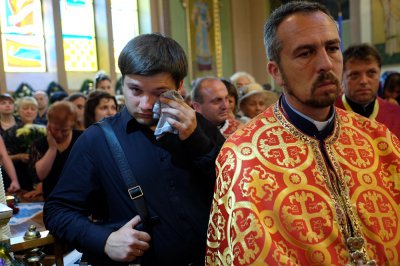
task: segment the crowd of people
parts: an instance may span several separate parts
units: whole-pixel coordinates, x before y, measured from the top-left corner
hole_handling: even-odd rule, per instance
[[[2,173],[4,177],[5,189],[11,193],[20,190],[27,192],[22,195],[27,198],[42,196],[46,199],[50,190],[44,193],[42,183],[51,182],[53,188],[60,174],[64,164],[69,154],[70,148],[64,149],[59,146],[72,145],[70,136],[78,136],[77,132],[81,132],[105,117],[112,116],[123,109],[124,103],[119,102],[112,87],[112,81],[105,72],[99,70],[93,81],[84,81],[82,92],[65,93],[64,89],[29,91],[29,96],[8,93],[0,94],[0,133],[5,146],[3,154],[9,155],[4,159]],[[225,139],[234,132],[278,99],[278,94],[264,90],[260,84],[256,83],[253,77],[245,72],[236,72],[230,80],[216,77],[203,77],[194,81],[189,91],[181,91],[181,95],[187,99],[190,99],[189,106],[202,115],[214,125],[219,128]],[[53,145],[54,158],[49,160],[50,164],[46,164],[46,176],[36,167],[39,162],[54,142],[48,119],[50,110],[53,105],[58,106],[58,102],[71,102],[74,107],[73,124],[58,125],[65,128],[65,139],[58,138],[57,142],[59,147]],[[208,80],[216,82],[220,87],[219,95],[215,90],[213,83],[208,87]],[[30,134],[18,134],[21,129],[30,127]],[[30,86],[24,83],[23,92]],[[204,81],[206,81],[204,87],[198,87]],[[238,88],[234,83],[244,86]],[[253,92],[253,87],[257,89],[257,93]],[[48,174],[55,170],[57,174]],[[8,164],[8,158],[13,164]]]
[[[111,79],[103,72],[99,72],[94,79],[94,90],[87,94],[79,92],[68,94],[64,92],[57,92],[50,95],[44,90],[33,91],[32,96],[25,96],[17,98],[11,94],[5,93],[0,95],[0,132],[4,145],[2,149],[4,185],[7,191],[14,192],[21,189],[27,192],[24,196],[28,198],[42,196],[42,183],[48,175],[38,174],[37,164],[49,147],[45,147],[44,151],[38,152],[38,145],[42,147],[47,140],[48,145],[52,144],[52,135],[48,125],[48,111],[55,103],[68,101],[74,105],[74,122],[67,127],[72,127],[64,133],[69,137],[73,135],[70,130],[81,132],[91,125],[105,117],[115,115],[117,111],[122,109],[123,105],[119,104],[111,88]],[[198,108],[197,100],[193,102],[191,106],[214,124],[221,129],[222,134],[227,137],[244,124],[238,114],[238,100],[247,97],[243,92],[239,99],[237,89],[228,79],[215,79],[222,83],[223,99],[217,104],[213,104],[216,108],[209,108],[209,105],[205,105],[204,110],[208,110],[208,113],[201,112]],[[20,135],[16,133],[26,125],[33,125],[32,131],[36,131],[35,126],[44,126],[49,133],[46,137],[33,133],[28,136]],[[64,163],[69,153],[60,148],[52,150],[60,157]],[[58,176],[62,173],[63,164],[51,163]],[[254,82],[253,77],[243,71],[234,75],[231,80],[236,77],[248,77]],[[223,112],[222,117],[214,121],[219,112]],[[49,182],[55,182],[59,177],[48,177],[55,180]],[[216,97],[214,91],[208,97]],[[278,96],[274,95],[271,100],[275,101]],[[58,139],[58,143],[65,145],[62,140]],[[247,111],[243,111],[243,117],[247,115]],[[211,102],[212,98],[207,98],[207,102]],[[45,199],[49,193],[43,193]],[[258,114],[264,109],[262,108],[258,110]],[[198,89],[193,89],[191,95]],[[244,106],[242,110],[248,110]],[[229,98],[227,95],[229,90]]]
[[[251,74],[240,71],[227,78],[204,76],[192,81],[189,90],[184,85],[188,64],[184,50],[174,39],[158,34],[143,34],[129,41],[119,56],[118,64],[122,75],[117,90],[124,95],[116,98],[110,77],[101,71],[83,92],[53,96],[41,90],[18,99],[6,93],[0,95],[0,152],[5,188],[8,192],[25,191],[24,197],[42,196],[45,200],[44,219],[47,229],[55,236],[83,253],[82,262],[97,265],[223,265],[396,265],[400,259],[400,124],[397,120],[400,113],[400,73],[389,71],[381,74],[382,61],[378,51],[370,44],[352,45],[342,52],[337,25],[325,6],[314,2],[292,1],[274,10],[265,25],[264,41],[268,59],[268,71],[281,93],[259,84]]]
[[[0,146],[3,181],[6,191],[14,193],[20,190],[24,192],[23,197],[30,198],[43,196],[44,200],[57,182],[72,146],[76,139],[86,128],[107,116],[115,115],[121,106],[117,103],[116,99],[105,82],[111,80],[102,73],[96,76],[96,87],[87,94],[76,92],[69,95],[64,91],[46,91],[42,90],[34,91],[27,90],[28,96],[7,93],[0,94]]]

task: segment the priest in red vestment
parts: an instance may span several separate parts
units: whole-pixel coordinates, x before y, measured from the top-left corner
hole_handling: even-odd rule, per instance
[[[265,44],[269,61],[268,70],[278,85],[282,87],[283,94],[279,101],[232,135],[225,143],[217,159],[217,177],[208,230],[206,265],[398,265],[400,256],[400,141],[384,125],[354,113],[333,107],[339,93],[344,61],[340,49],[340,39],[335,21],[324,6],[317,3],[304,1],[285,4],[272,13],[265,27]]]
[[[397,137],[400,137],[400,106],[384,100],[377,96],[380,84],[381,62],[381,58],[376,48],[368,44],[361,44],[348,47],[343,54],[344,67],[343,74],[344,94],[337,99],[336,106],[349,111],[353,111],[372,120],[375,120],[386,125]]]

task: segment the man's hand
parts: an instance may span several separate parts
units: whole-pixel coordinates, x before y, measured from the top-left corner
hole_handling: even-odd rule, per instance
[[[122,262],[127,262],[135,260],[138,257],[143,256],[145,250],[149,248],[150,235],[148,233],[137,230],[133,228],[141,221],[139,215],[137,215],[117,231],[111,233],[106,242],[104,250],[105,252],[112,260]]]
[[[169,124],[170,123],[172,127],[178,130],[180,139],[183,140],[187,139],[195,130],[197,125],[196,114],[194,110],[183,101],[177,101],[169,99],[164,97],[160,97],[160,102],[167,104],[171,108],[164,108],[161,110],[163,113],[167,113],[177,118],[177,120],[167,116],[167,120]]]

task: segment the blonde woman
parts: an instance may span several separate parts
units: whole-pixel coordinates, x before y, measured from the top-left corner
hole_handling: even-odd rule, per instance
[[[19,135],[18,132],[21,132],[22,128],[26,125],[32,124],[38,113],[38,104],[34,97],[27,96],[20,99],[16,102],[17,108],[17,121],[15,126],[6,131],[8,133],[3,135],[5,145],[16,170],[19,183],[21,185],[21,189],[30,191],[33,187],[33,179],[34,177],[30,171],[28,166],[29,160],[29,148],[33,141],[35,140],[32,134],[24,135]],[[5,183],[7,183],[7,178],[5,178]]]

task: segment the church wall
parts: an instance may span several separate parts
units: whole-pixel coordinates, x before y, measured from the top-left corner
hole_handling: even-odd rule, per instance
[[[229,0],[221,0],[220,5],[220,23],[222,31],[221,32],[222,60],[222,69],[223,77],[229,77],[231,75],[233,67],[232,44],[232,37],[230,9],[231,9]],[[184,49],[186,53],[189,53],[188,42],[188,38],[186,26],[186,18],[185,9],[182,5],[181,1],[169,1],[170,20],[171,30],[171,37],[181,44]],[[185,81],[185,85],[188,87],[190,83],[189,77]]]

